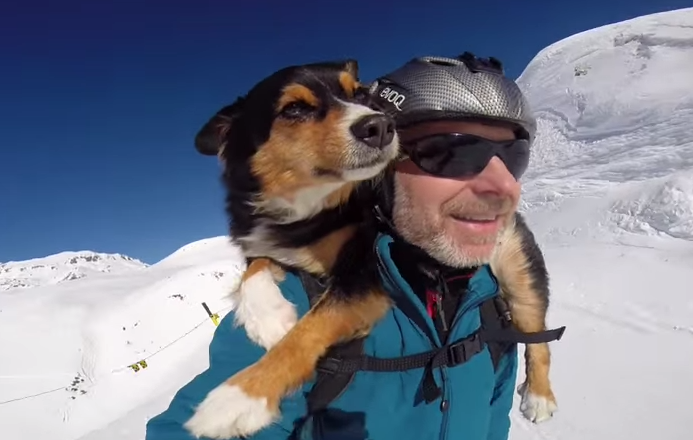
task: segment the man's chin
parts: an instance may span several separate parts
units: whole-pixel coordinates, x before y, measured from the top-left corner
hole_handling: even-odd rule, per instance
[[[471,232],[465,223],[461,225],[459,221],[450,219],[447,226],[447,240],[449,248],[454,248],[456,256],[456,266],[463,266],[468,267],[481,265],[489,263],[494,252],[502,226],[502,221],[497,225],[490,226],[485,225],[480,228],[476,229],[472,225]]]
[[[490,243],[488,244],[458,244],[460,252],[461,259],[464,263],[464,265],[469,267],[482,265],[490,263],[495,247],[495,243]]]
[[[418,244],[434,258],[442,263],[452,267],[464,268],[469,267],[475,267],[489,263],[492,257],[495,247],[495,242],[491,243],[474,243],[460,240],[447,235],[439,235],[432,240],[425,243]]]

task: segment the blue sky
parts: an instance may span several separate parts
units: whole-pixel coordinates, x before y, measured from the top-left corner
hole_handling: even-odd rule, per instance
[[[0,5],[0,228],[0,261],[21,260],[68,250],[91,250],[122,253],[153,263],[191,241],[227,233],[216,159],[197,155],[192,144],[195,133],[214,111],[236,98],[264,76],[285,65],[351,56],[359,60],[363,80],[370,80],[417,55],[456,55],[466,50],[502,59],[510,75],[517,77],[538,50],[562,38],[593,27],[646,14],[690,6],[690,0],[532,1],[368,1],[336,2],[261,0],[245,1],[23,0]]]

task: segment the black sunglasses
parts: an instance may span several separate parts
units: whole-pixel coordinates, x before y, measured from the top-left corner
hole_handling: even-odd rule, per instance
[[[529,164],[530,152],[529,140],[522,139],[503,141],[494,141],[469,134],[459,133],[447,133],[426,136],[410,141],[402,142],[401,148],[409,159],[425,172],[439,177],[452,178],[471,177],[480,173],[494,156],[498,156],[513,176],[517,179],[525,172]]]

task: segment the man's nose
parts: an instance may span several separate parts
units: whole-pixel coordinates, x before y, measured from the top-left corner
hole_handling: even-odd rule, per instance
[[[516,197],[520,190],[520,186],[518,182],[508,170],[504,163],[497,157],[493,157],[482,171],[482,172],[469,182],[472,190],[480,194],[492,194],[503,197]]]

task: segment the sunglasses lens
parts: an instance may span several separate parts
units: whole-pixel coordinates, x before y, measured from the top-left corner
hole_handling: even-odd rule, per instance
[[[525,140],[519,140],[521,141],[516,141],[512,147],[506,149],[501,158],[512,175],[518,180],[526,171],[528,167],[530,159],[530,152],[529,143]]]
[[[404,150],[418,167],[430,174],[450,178],[470,177],[482,172],[492,157],[497,156],[502,160],[512,175],[517,179],[526,171],[529,161],[529,143],[525,140],[518,140],[507,142],[495,142],[475,136],[462,134],[446,134],[427,137],[403,146]]]
[[[450,148],[449,141],[443,137],[433,136],[424,139],[416,143],[410,154],[414,162],[422,169],[430,174],[439,175],[445,174],[449,163],[454,157],[452,150]]]

